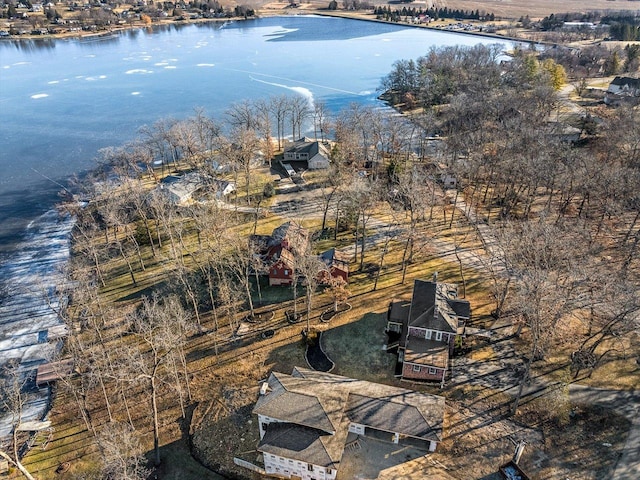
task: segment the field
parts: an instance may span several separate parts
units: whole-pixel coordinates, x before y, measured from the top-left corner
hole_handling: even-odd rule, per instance
[[[538,0],[531,2],[520,0],[447,0],[435,1],[431,0],[426,2],[415,2],[417,8],[421,5],[433,5],[438,8],[460,9],[492,13],[503,19],[515,20],[527,15],[532,19],[542,18],[551,14],[574,12],[617,10],[636,10],[640,9],[638,2],[622,0],[590,0],[586,2],[581,0],[569,0],[559,3],[553,0]],[[253,4],[266,11],[287,8],[288,2],[259,2]],[[329,2],[313,0],[309,2],[300,2],[299,10],[326,8]],[[369,2],[375,5],[388,5],[386,1],[375,0]]]

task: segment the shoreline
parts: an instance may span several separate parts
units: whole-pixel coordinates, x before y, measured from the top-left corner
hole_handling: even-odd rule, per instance
[[[0,37],[0,42],[43,41],[75,39],[106,37],[137,29],[153,29],[159,27],[178,25],[183,26],[201,23],[221,23],[252,20],[267,17],[278,17],[314,15],[325,17],[339,18],[394,25],[401,27],[429,30],[439,32],[475,36],[528,44],[555,46],[559,44],[549,42],[537,41],[498,34],[477,31],[449,30],[428,25],[397,22],[375,18],[374,14],[367,11],[366,13],[321,9],[305,9],[292,11],[292,9],[256,10],[256,15],[248,17],[208,18],[176,20],[162,20],[148,24],[139,23],[123,26],[118,26],[110,30],[95,32],[70,32],[41,35],[31,35],[33,34]]]

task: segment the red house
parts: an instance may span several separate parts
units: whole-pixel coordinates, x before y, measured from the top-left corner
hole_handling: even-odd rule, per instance
[[[274,230],[267,243],[266,262],[269,267],[268,271],[269,285],[291,285],[293,281],[296,255],[304,255],[308,249],[309,243],[309,234],[307,230],[297,223],[292,221],[285,223]]]
[[[274,250],[274,254],[272,258],[273,263],[269,266],[269,286],[290,285],[293,283],[293,277],[295,265],[295,260],[293,254],[286,248],[280,247]]]
[[[341,277],[348,284],[349,270],[349,257],[348,255],[333,248],[331,248],[320,255],[321,260],[326,264],[330,273],[333,278]]]

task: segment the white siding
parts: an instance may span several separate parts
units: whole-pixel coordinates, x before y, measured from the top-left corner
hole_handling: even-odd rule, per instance
[[[309,466],[307,463],[297,460],[286,458],[271,454],[264,453],[265,471],[269,474],[276,474],[290,478],[294,475],[300,477],[304,480],[334,480],[336,475],[337,471],[333,469],[326,469],[322,467],[314,465]]]
[[[365,426],[360,424],[352,423],[350,423],[348,432],[354,433],[358,435],[364,435],[365,431]]]

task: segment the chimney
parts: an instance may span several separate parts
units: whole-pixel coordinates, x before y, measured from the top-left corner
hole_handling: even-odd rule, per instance
[[[438,273],[437,271],[435,272],[434,272],[432,280],[433,283],[437,283],[437,279]]]

